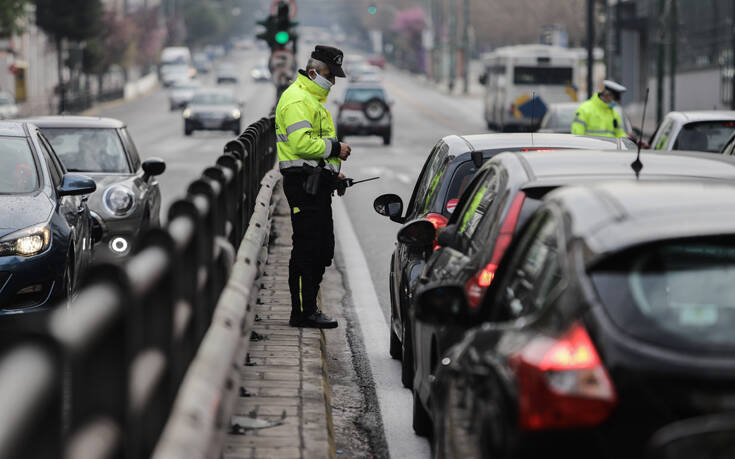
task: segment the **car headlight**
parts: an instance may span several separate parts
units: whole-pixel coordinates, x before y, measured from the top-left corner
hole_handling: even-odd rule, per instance
[[[51,233],[48,225],[39,225],[17,231],[0,239],[0,256],[31,256],[41,253],[49,247],[51,239]]]
[[[111,215],[118,216],[125,216],[132,210],[135,202],[135,198],[132,192],[128,189],[122,186],[117,185],[109,188],[104,192],[103,201],[105,208]]]
[[[190,118],[191,116],[191,110],[187,108],[183,112],[183,117],[186,118]]]
[[[238,109],[233,109],[230,114],[232,118],[236,119],[240,118],[241,114],[240,110]]]

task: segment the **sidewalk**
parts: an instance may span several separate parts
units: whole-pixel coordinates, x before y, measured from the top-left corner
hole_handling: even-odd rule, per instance
[[[326,355],[325,335],[321,330],[292,328],[287,324],[291,308],[287,278],[292,234],[288,205],[281,189],[280,199],[275,212],[273,225],[275,236],[271,238],[268,260],[261,282],[253,334],[249,346],[249,360],[242,365],[239,387],[240,396],[233,413],[232,423],[234,427],[225,440],[223,454],[224,459],[264,458],[276,459],[335,458],[334,433],[330,403],[330,391]]]

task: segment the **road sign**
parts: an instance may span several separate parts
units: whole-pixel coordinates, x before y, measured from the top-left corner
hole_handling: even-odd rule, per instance
[[[297,6],[295,0],[273,0],[270,10],[270,14],[276,16],[278,9],[278,5],[283,1],[289,5],[289,15],[291,20],[294,20],[297,14]]]

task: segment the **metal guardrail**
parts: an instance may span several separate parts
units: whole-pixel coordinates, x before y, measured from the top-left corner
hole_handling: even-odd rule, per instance
[[[171,204],[167,227],[149,230],[140,240],[138,252],[123,265],[104,264],[93,267],[70,308],[58,307],[41,324],[30,318],[21,330],[2,334],[3,346],[7,351],[0,359],[0,458],[119,458],[131,459],[150,458],[167,423],[167,432],[182,424],[182,416],[193,422],[188,404],[192,391],[200,391],[199,374],[218,380],[233,365],[224,353],[238,351],[232,340],[244,333],[251,286],[268,237],[270,194],[278,179],[278,173],[268,173],[276,163],[274,118],[269,117],[252,124],[237,139],[228,143],[215,165],[204,170],[201,177],[190,184],[185,198]],[[222,389],[228,387],[227,378],[208,398],[196,399],[204,415],[216,405],[220,416],[224,411]],[[160,457],[194,457],[189,451],[181,455]],[[180,385],[182,390],[171,415]]]

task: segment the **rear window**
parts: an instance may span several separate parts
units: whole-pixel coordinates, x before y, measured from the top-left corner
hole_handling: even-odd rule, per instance
[[[27,193],[36,189],[38,185],[38,178],[36,166],[31,150],[26,139],[18,137],[0,137],[0,194],[14,194]]]
[[[514,68],[514,84],[519,85],[571,85],[572,81],[573,69],[570,67],[526,67],[520,66]]]
[[[345,94],[345,102],[365,102],[373,98],[378,98],[385,101],[385,94],[382,88],[360,88],[358,89],[348,89]]]
[[[673,148],[675,150],[686,150],[713,152],[720,153],[735,130],[735,121],[713,121],[706,122],[690,123],[684,126],[678,136]]]
[[[735,346],[735,301],[735,236],[670,241],[633,249],[615,256],[592,271],[591,276],[603,305],[612,319],[620,328],[633,335],[647,341],[670,347],[692,350],[732,350]]]

